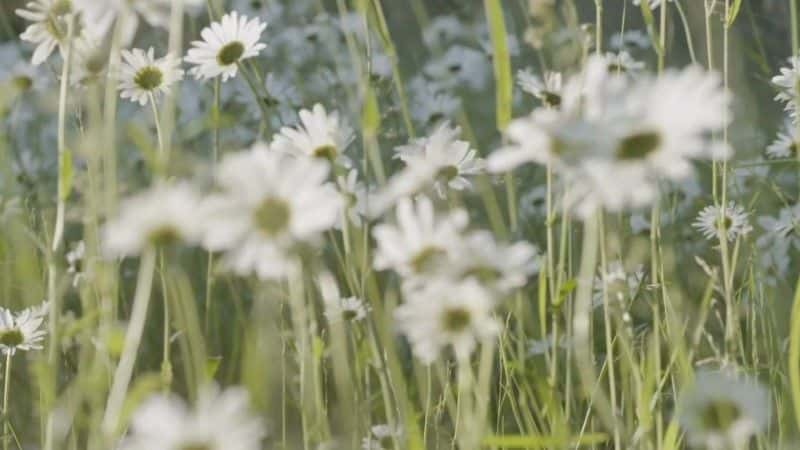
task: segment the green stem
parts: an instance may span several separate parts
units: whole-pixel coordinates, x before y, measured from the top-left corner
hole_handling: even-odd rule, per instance
[[[164,175],[167,164],[165,152],[164,139],[161,125],[160,116],[156,102],[155,97],[151,91],[148,95],[152,111],[156,131],[158,146],[158,151],[155,166],[157,175]]]
[[[4,423],[3,446],[3,450],[8,450],[9,446],[9,439],[11,432],[10,426],[9,407],[10,382],[11,374],[12,351],[7,349],[6,358],[4,383],[3,398],[3,416]]]
[[[110,439],[117,430],[119,418],[133,372],[135,362],[140,346],[150,300],[153,280],[156,263],[156,249],[151,247],[146,249],[142,255],[134,298],[132,311],[124,342],[123,352],[114,375],[110,393],[107,402],[103,423],[103,431]]]
[[[258,86],[252,76],[246,68],[245,65],[240,62],[237,63],[239,71],[241,72],[254,96],[256,102],[262,115],[262,119],[266,127],[270,126],[269,120],[270,114],[265,104],[262,100],[262,96]]]

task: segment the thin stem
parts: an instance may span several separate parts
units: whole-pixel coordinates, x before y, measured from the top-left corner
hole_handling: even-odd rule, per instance
[[[797,0],[789,0],[790,8],[791,33],[792,53],[793,56],[797,56],[800,51],[800,39],[798,31],[798,15]]]
[[[595,0],[596,19],[595,26],[596,54],[602,54],[603,48],[603,0]]]
[[[126,333],[122,355],[114,375],[103,421],[103,430],[107,437],[112,437],[117,428],[120,414],[132,375],[135,362],[139,349],[144,328],[151,295],[152,285],[156,263],[156,249],[151,247],[146,249],[142,255],[134,298],[130,322]]]
[[[10,382],[11,374],[12,351],[7,350],[6,356],[5,373],[4,381],[3,400],[4,431],[3,438],[3,450],[8,450],[9,446],[9,439],[11,432],[10,428],[9,407]]]
[[[69,83],[70,68],[72,61],[72,40],[75,24],[73,19],[68,22],[67,39],[60,83],[58,113],[58,180],[56,217],[51,245],[51,250],[47,264],[48,268],[47,296],[50,307],[48,317],[49,333],[51,337],[51,343],[48,349],[48,364],[51,371],[51,382],[55,385],[57,376],[58,332],[58,318],[59,306],[57,288],[57,280],[58,276],[56,259],[63,240],[63,233],[65,217],[66,199],[68,195],[66,179],[69,175],[67,169],[69,155],[66,144],[66,112]],[[44,448],[48,450],[53,449],[53,412],[49,411],[47,419]]]
[[[155,97],[152,92],[148,92],[149,102],[151,106],[156,130],[158,145],[158,156],[156,162],[156,170],[158,174],[163,174],[167,162],[165,158],[165,153],[164,140],[160,121],[160,117],[157,104],[156,105]]]
[[[263,121],[265,126],[269,127],[269,119],[270,115],[266,105],[262,100],[262,96],[259,90],[259,88],[252,76],[246,68],[245,65],[240,62],[239,61],[238,66],[239,71],[241,72],[254,96],[254,98],[261,112]]]

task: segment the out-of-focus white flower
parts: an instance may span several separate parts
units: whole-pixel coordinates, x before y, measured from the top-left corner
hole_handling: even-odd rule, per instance
[[[441,85],[448,88],[465,87],[476,91],[484,88],[489,80],[488,66],[482,52],[462,45],[452,45],[443,55],[427,64],[423,69],[425,74]]]
[[[798,120],[798,100],[800,97],[800,56],[795,56],[788,59],[790,66],[780,68],[780,74],[772,78],[772,83],[776,85],[779,89],[779,93],[776,95],[775,100],[785,103],[785,110],[789,112],[791,117],[796,124]]]
[[[466,278],[473,277],[486,286],[501,294],[525,285],[529,276],[539,271],[539,252],[534,246],[526,242],[518,242],[511,244],[504,244],[497,241],[491,232],[485,231],[473,231],[466,235],[461,245],[458,246],[448,264],[457,278]]]
[[[266,433],[265,427],[259,419],[249,411],[249,396],[243,388],[230,388],[222,390],[214,386],[201,389],[195,407],[189,407],[181,399],[169,394],[158,394],[151,397],[135,410],[132,417],[129,435],[123,440],[121,450],[185,450],[192,449],[215,450],[257,450],[262,448],[262,440]]]
[[[343,153],[353,139],[353,132],[340,118],[337,112],[328,113],[321,104],[315,104],[311,110],[303,109],[299,111],[300,124],[296,127],[283,127],[273,139],[271,146],[272,150],[295,156],[321,158],[332,162],[338,160],[343,163]]]
[[[434,83],[427,82],[424,77],[415,77],[409,84],[409,89],[411,96],[411,115],[417,122],[426,126],[433,125],[441,121],[452,117],[461,105],[460,99],[447,92],[443,89]]]
[[[544,104],[551,107],[560,107],[563,87],[562,78],[561,72],[545,72],[543,79],[531,72],[530,69],[517,71],[517,83],[521,89],[537,98]]]
[[[461,128],[451,126],[446,122],[437,127],[430,136],[412,140],[409,144],[396,148],[395,158],[402,160],[406,165],[404,169],[392,177],[386,190],[386,202],[391,203],[396,199],[414,194],[431,185],[441,198],[445,198],[448,189],[463,191],[473,186],[468,178],[484,171],[484,161],[477,157],[477,151],[471,148],[469,143],[457,139]]]
[[[766,153],[769,158],[778,159],[798,157],[798,147],[800,144],[800,130],[797,125],[788,119],[784,124],[783,128],[778,134],[776,138],[766,149]]]
[[[668,71],[660,76],[632,78],[609,71],[608,61],[601,57],[591,57],[583,73],[570,79],[566,84],[560,110],[536,110],[528,117],[512,121],[505,132],[510,144],[493,153],[487,162],[491,171],[505,171],[529,161],[551,166],[569,188],[566,200],[581,217],[587,217],[600,207],[610,211],[646,206],[658,193],[658,183],[662,180],[682,180],[692,174],[692,160],[699,158],[719,158],[727,156],[730,149],[708,137],[729,122],[729,97],[722,87],[718,76],[693,67],[680,71]]]
[[[696,374],[693,385],[683,391],[678,403],[678,420],[684,428],[691,445],[712,450],[720,450],[744,448],[751,437],[765,428],[769,422],[771,416],[768,392],[756,381],[740,379],[730,373],[722,371],[703,371]]]
[[[362,439],[361,450],[391,450],[395,448],[395,440],[399,439],[402,435],[402,428],[396,428],[386,424],[381,424],[370,427],[370,434]]]
[[[103,231],[103,245],[105,253],[111,256],[130,256],[138,254],[149,246],[162,246],[181,241],[189,243],[196,243],[200,236],[202,220],[198,215],[199,196],[189,184],[178,183],[176,184],[159,184],[124,201],[117,216],[106,224]]]
[[[469,357],[479,342],[490,339],[496,335],[499,330],[499,324],[492,314],[495,304],[492,294],[473,278],[454,283],[448,280],[433,280],[420,287],[405,294],[405,302],[394,311],[399,329],[410,341],[414,354],[422,361],[427,364],[434,362],[444,349],[452,350],[457,360],[462,361]]]
[[[332,183],[326,181],[329,173],[329,164],[314,159],[290,157],[274,150],[259,142],[249,150],[229,155],[221,163],[216,177],[222,192],[212,194],[204,203],[204,244],[209,250],[225,252],[224,263],[230,270],[242,275],[253,273],[264,279],[280,278],[287,274],[297,246],[315,243],[321,233],[333,227],[339,217],[342,201]]]
[[[627,51],[623,50],[617,53],[606,53],[605,57],[607,61],[609,71],[614,72],[628,74],[635,74],[645,69],[645,63],[638,61],[636,61]]]
[[[461,235],[467,224],[468,218],[466,211],[459,209],[445,215],[437,214],[430,199],[421,195],[416,201],[406,198],[399,200],[396,209],[396,224],[383,223],[374,227],[373,234],[377,242],[377,248],[375,253],[374,266],[377,270],[393,269],[404,277],[428,277],[447,269],[441,265],[460,243]]]
[[[27,3],[25,9],[17,9],[16,14],[28,21],[32,22],[20,36],[22,40],[37,44],[31,61],[35,65],[40,65],[50,56],[56,47],[65,43],[68,31],[68,22],[72,16],[73,9],[70,0],[34,0]]]

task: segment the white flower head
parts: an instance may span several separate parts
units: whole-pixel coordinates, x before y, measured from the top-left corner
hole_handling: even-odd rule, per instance
[[[645,69],[645,63],[635,60],[627,51],[623,50],[617,53],[606,53],[605,57],[607,61],[609,71],[617,73],[631,74],[635,74]]]
[[[466,211],[459,209],[444,215],[436,213],[432,201],[424,196],[419,196],[415,201],[408,198],[401,199],[396,206],[396,224],[383,223],[374,227],[373,234],[377,242],[377,247],[373,264],[377,270],[393,269],[404,277],[428,277],[445,269],[441,263],[446,260],[460,243],[461,235],[467,224],[468,218]]]
[[[298,245],[314,244],[323,232],[333,227],[339,217],[342,199],[332,183],[326,181],[330,170],[328,164],[311,158],[294,158],[273,150],[263,143],[257,143],[249,150],[229,155],[222,161],[216,177],[222,192],[211,195],[204,204],[205,227],[203,243],[210,250],[225,251],[225,264],[237,274],[245,275],[254,272],[261,278],[268,279],[284,277],[291,266],[292,252]]]
[[[25,351],[42,349],[42,342],[47,333],[42,327],[45,316],[48,310],[48,303],[45,302],[38,306],[30,307],[16,313],[4,308],[0,307],[0,351],[5,354],[9,354],[13,355],[17,350]]]
[[[242,61],[257,56],[267,45],[259,42],[262,33],[267,25],[256,18],[250,20],[245,16],[241,16],[235,11],[223,16],[220,22],[215,22],[201,31],[202,40],[193,42],[185,59],[188,63],[196,65],[189,72],[199,80],[209,79],[221,76],[223,82],[237,75],[238,71],[238,64]]]
[[[417,122],[427,126],[435,124],[450,117],[457,111],[461,104],[460,99],[433,83],[426,81],[424,77],[416,77],[410,82],[409,89],[411,93],[411,103],[410,107],[412,116]]]
[[[103,236],[104,251],[110,256],[130,256],[138,254],[150,246],[162,246],[181,241],[189,243],[197,242],[200,236],[200,218],[198,214],[199,197],[193,188],[184,182],[175,184],[159,184],[124,201],[121,205],[119,214],[105,225]]]
[[[786,240],[789,240],[796,248],[800,249],[800,204],[795,204],[781,208],[777,217],[767,216],[758,217],[758,224],[769,233],[779,246],[786,247]]]
[[[700,158],[718,158],[731,153],[729,148],[711,139],[711,134],[721,129],[730,121],[729,108],[730,97],[723,89],[718,76],[693,66],[681,71],[669,71],[657,77],[632,78],[609,70],[608,60],[595,56],[590,58],[583,73],[570,78],[565,86],[560,110],[540,109],[525,118],[513,120],[505,131],[509,144],[493,153],[488,160],[489,169],[495,172],[505,171],[529,161],[549,165],[560,174],[563,183],[570,186],[566,201],[581,217],[587,217],[600,207],[609,211],[645,206],[659,194],[658,182],[662,180],[682,180],[692,175],[692,160]]]
[[[749,215],[742,206],[732,201],[723,209],[715,205],[710,205],[701,210],[692,226],[702,233],[706,239],[711,240],[718,239],[722,231],[720,224],[720,220],[724,221],[724,227],[728,242],[733,242],[738,238],[747,235],[752,229],[749,220]]]
[[[788,59],[790,67],[781,67],[780,74],[772,78],[772,83],[778,87],[779,92],[774,99],[785,104],[785,110],[789,112],[792,119],[797,123],[798,119],[798,100],[800,97],[800,56],[795,56]]]
[[[300,124],[296,127],[283,127],[273,139],[271,146],[273,150],[296,156],[321,158],[330,161],[338,160],[342,161],[343,153],[353,139],[353,132],[340,118],[338,112],[334,111],[329,114],[321,104],[315,104],[311,110],[303,109],[299,111]]]
[[[37,44],[32,59],[33,65],[40,65],[50,56],[56,47],[65,43],[68,31],[68,22],[72,16],[73,9],[70,0],[34,0],[27,3],[25,9],[17,9],[16,14],[25,19],[32,22],[20,36],[22,40]]]
[[[119,87],[122,97],[138,103],[143,106],[147,104],[151,97],[155,99],[162,94],[168,93],[172,85],[183,78],[184,72],[180,68],[180,58],[176,58],[169,54],[159,59],[155,59],[153,46],[146,51],[141,49],[123,50],[121,54],[123,61],[121,67]]]
[[[479,342],[493,338],[499,331],[499,324],[492,314],[495,304],[494,296],[478,282],[472,278],[456,283],[446,280],[433,280],[418,289],[405,294],[406,301],[395,310],[395,316],[399,329],[410,341],[414,354],[422,361],[427,364],[434,362],[440,355],[443,350],[452,350],[457,360],[462,361],[469,357]]]
[[[477,156],[477,152],[468,142],[457,139],[461,128],[451,126],[447,121],[438,126],[430,136],[412,140],[409,144],[396,148],[395,158],[402,160],[407,166],[392,178],[387,189],[388,201],[413,194],[428,186],[432,186],[441,198],[446,197],[448,189],[463,191],[470,188],[472,184],[469,178],[484,171],[484,161]]]
[[[369,204],[370,190],[358,177],[358,170],[352,169],[345,175],[341,175],[337,177],[336,183],[340,193],[343,198],[345,211],[350,222],[356,226],[361,226],[364,218],[369,217]],[[344,224],[337,224],[340,229]]]
[[[362,439],[361,450],[389,450],[395,448],[394,442],[402,436],[402,428],[398,427],[396,428],[386,424],[379,424],[371,427],[368,435]]]
[[[335,279],[327,272],[323,272],[318,276],[318,280],[321,294],[325,307],[324,315],[330,323],[337,323],[342,321],[349,322],[357,322],[363,320],[371,308],[364,301],[357,297],[342,297]]]
[[[472,90],[480,90],[485,87],[489,80],[490,75],[484,52],[470,47],[457,44],[449,47],[445,53],[437,59],[429,62],[424,68],[424,73],[442,86],[448,88],[467,87]]]
[[[249,396],[243,388],[229,388],[222,391],[214,385],[201,389],[195,407],[188,407],[185,402],[171,394],[158,394],[151,397],[135,410],[131,422],[130,431],[120,447],[124,450],[172,450],[181,449],[226,450],[258,450],[262,448],[261,442],[266,433],[263,422],[249,411]]]
[[[685,429],[691,445],[712,450],[719,450],[745,447],[751,436],[758,433],[768,425],[770,418],[769,396],[765,389],[755,381],[739,379],[732,374],[724,371],[704,371],[697,373],[693,385],[686,389],[680,397],[678,405],[678,420]]]
[[[473,277],[486,286],[501,294],[523,286],[527,283],[528,278],[539,270],[539,253],[536,247],[526,242],[518,242],[511,244],[506,244],[498,242],[490,231],[474,231],[467,234],[463,240],[462,244],[457,247],[449,263],[455,276],[459,278],[466,278]]]
[[[545,72],[543,79],[533,73],[528,69],[517,71],[517,83],[522,90],[532,95],[538,99],[544,104],[551,107],[559,107],[561,103],[563,85],[561,72]]]
[[[603,303],[604,292],[608,295],[610,299],[620,302],[625,300],[634,298],[636,294],[642,287],[645,277],[643,265],[637,265],[632,271],[627,271],[622,261],[617,260],[611,262],[607,265],[605,273],[599,273],[595,279],[593,305],[598,306]]]
[[[766,149],[766,154],[769,158],[776,159],[792,158],[797,157],[800,144],[800,131],[797,125],[790,120],[786,120],[782,129],[778,134],[776,138]]]

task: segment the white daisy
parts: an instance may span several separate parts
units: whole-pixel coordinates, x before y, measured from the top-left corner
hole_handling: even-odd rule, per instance
[[[262,33],[267,25],[256,18],[250,20],[245,16],[241,16],[234,11],[223,16],[220,22],[215,22],[201,31],[202,41],[194,41],[185,59],[188,63],[196,65],[189,72],[198,79],[210,79],[221,75],[223,82],[237,75],[238,71],[238,64],[242,61],[256,56],[267,46],[259,42]]]
[[[790,112],[791,117],[796,123],[798,119],[797,111],[798,109],[798,99],[800,95],[800,57],[796,56],[788,59],[790,67],[781,67],[780,74],[772,78],[772,83],[778,87],[779,91],[775,98],[775,100],[785,103],[785,110]]]
[[[43,349],[42,342],[48,331],[41,328],[48,310],[48,303],[45,302],[38,306],[30,307],[16,313],[4,308],[0,307],[0,351],[7,355],[12,355],[18,350],[26,351]]]
[[[365,318],[370,308],[363,300],[355,296],[347,297],[342,297],[335,279],[329,272],[322,272],[318,277],[318,282],[325,309],[324,314],[330,323],[337,323],[342,321],[351,322],[357,322]]]
[[[402,435],[402,428],[396,428],[386,424],[379,424],[371,427],[370,430],[369,435],[362,439],[361,450],[390,450],[395,448],[395,440],[400,438]]]
[[[430,199],[420,195],[415,201],[408,198],[401,199],[396,206],[397,224],[382,223],[374,227],[373,234],[377,242],[377,247],[373,264],[377,270],[393,269],[404,277],[421,277],[428,276],[446,269],[442,264],[460,243],[461,235],[469,220],[466,211],[458,209],[445,215],[437,214]]]
[[[412,140],[409,144],[395,148],[395,158],[402,160],[407,165],[404,169],[392,177],[387,188],[388,201],[413,194],[431,185],[442,199],[446,196],[448,189],[462,191],[471,188],[472,184],[468,178],[483,172],[485,163],[483,159],[477,157],[477,151],[471,148],[470,143],[457,139],[461,128],[451,126],[447,121],[436,128],[430,136]]]
[[[620,302],[624,300],[634,298],[643,285],[645,275],[643,265],[638,265],[628,273],[622,261],[616,260],[608,263],[605,273],[599,273],[595,279],[593,305],[598,306],[603,304],[604,289],[610,299]]]
[[[151,46],[146,53],[143,49],[123,50],[121,54],[123,61],[121,65],[119,86],[121,97],[138,103],[143,106],[149,102],[151,95],[155,100],[158,95],[168,93],[172,85],[183,78],[184,72],[179,67],[181,62],[180,58],[176,58],[169,54],[159,59],[154,58],[154,50]]]
[[[608,70],[612,72],[617,72],[621,73],[634,74],[645,69],[645,62],[636,61],[627,51],[623,50],[617,53],[606,53],[605,55],[608,65]]]
[[[454,115],[461,105],[461,100],[433,83],[428,82],[422,77],[415,77],[409,84],[409,90],[411,98],[411,103],[410,108],[412,117],[419,123],[426,126],[433,125]]]
[[[798,147],[800,144],[800,131],[797,125],[788,119],[784,124],[783,130],[779,132],[776,138],[766,149],[767,156],[774,159],[793,158],[797,157],[798,153]]]
[[[714,240],[719,238],[721,231],[719,226],[720,215],[723,214],[724,225],[728,241],[733,242],[738,238],[746,235],[753,229],[749,223],[749,215],[742,206],[731,201],[722,212],[717,205],[710,205],[701,210],[692,226],[699,230],[707,240]]]
[[[719,77],[694,67],[679,71],[669,71],[657,78],[645,77],[634,79],[609,71],[607,61],[601,57],[593,57],[588,61],[585,72],[567,81],[560,110],[538,110],[526,118],[513,120],[506,131],[510,144],[491,155],[487,164],[492,171],[504,171],[529,161],[549,164],[560,173],[562,182],[570,187],[566,201],[584,218],[600,207],[611,211],[648,205],[658,193],[658,181],[663,180],[682,180],[692,174],[692,160],[698,158],[722,158],[731,151],[728,147],[710,139],[711,134],[721,129],[730,119],[728,112],[730,98],[722,88]]]
[[[490,73],[483,53],[478,50],[458,44],[449,47],[443,55],[425,65],[424,73],[440,85],[447,88],[467,87],[472,90],[479,91],[486,86],[490,78]]]
[[[73,43],[73,64],[70,79],[73,84],[78,85],[82,84],[84,85],[91,81],[98,81],[103,80],[109,58],[109,49],[101,42],[97,39],[83,33],[75,39]]]
[[[229,388],[221,391],[216,386],[201,389],[195,407],[188,407],[181,399],[169,394],[159,394],[151,397],[135,410],[132,417],[129,434],[122,443],[121,450],[187,450],[191,449],[214,450],[258,450],[262,448],[262,440],[267,432],[261,420],[249,411],[249,396],[243,388]]]
[[[543,79],[536,75],[529,69],[517,71],[517,83],[522,90],[532,95],[538,99],[544,104],[551,107],[560,107],[563,87],[562,78],[562,74],[558,72],[546,72]]]
[[[443,15],[433,18],[423,32],[423,39],[428,46],[442,48],[446,45],[454,41],[464,38],[468,38],[468,28],[454,15]]]
[[[361,226],[363,219],[369,216],[369,201],[370,193],[366,185],[358,179],[358,171],[355,169],[351,169],[346,176],[338,176],[336,181],[339,191],[343,198],[344,207],[346,211],[347,217],[354,226]],[[342,224],[337,224],[337,228],[341,228]]]
[[[420,288],[405,295],[406,301],[395,310],[395,316],[399,330],[409,339],[415,356],[427,364],[434,362],[443,350],[451,349],[457,360],[462,361],[469,357],[479,342],[490,339],[496,335],[500,328],[492,313],[495,303],[491,293],[472,278],[456,283],[444,280],[433,280]]]
[[[519,242],[508,244],[497,242],[493,234],[487,231],[474,231],[467,234],[464,239],[462,245],[458,246],[449,262],[454,274],[459,278],[466,278],[473,277],[494,290],[503,293],[524,286],[530,276],[539,271],[539,252],[534,246],[526,242]]]
[[[32,58],[32,63],[37,66],[44,62],[52,53],[56,46],[64,44],[67,37],[68,25],[73,10],[70,0],[36,0],[26,3],[26,9],[17,9],[16,14],[25,19],[32,22],[20,36],[21,39],[37,45]]]
[[[678,403],[678,420],[685,429],[690,444],[696,447],[701,447],[711,450],[735,449],[746,448],[751,437],[764,429],[770,421],[769,393],[757,381],[740,379],[732,374],[724,371],[703,371],[696,374],[693,385],[683,391]]]
[[[769,233],[780,239],[781,245],[785,245],[785,240],[788,239],[796,248],[800,249],[800,204],[782,207],[777,216],[778,217],[766,216],[758,217],[758,224]]]
[[[103,232],[103,246],[106,254],[110,256],[130,256],[138,254],[150,245],[159,246],[168,245],[180,241],[191,243],[197,242],[200,235],[200,219],[198,215],[199,197],[193,188],[184,182],[176,184],[159,184],[126,200],[121,204],[119,215],[105,225]]]
[[[357,322],[362,320],[366,317],[369,307],[359,297],[347,297],[325,303],[325,310],[324,314],[329,322],[336,322],[340,321],[353,322]]]
[[[298,245],[314,243],[322,232],[332,228],[339,217],[342,201],[333,184],[326,181],[329,173],[329,164],[314,159],[288,157],[259,142],[249,150],[229,155],[222,161],[216,177],[222,191],[212,195],[205,201],[204,245],[212,251],[225,251],[224,263],[235,273],[245,275],[254,272],[260,277],[267,279],[283,277],[289,268],[292,253]]]
[[[289,127],[283,127],[273,139],[271,146],[272,150],[296,156],[307,156],[326,159],[330,161],[338,160],[343,163],[343,153],[353,139],[353,132],[340,118],[338,113],[334,111],[329,114],[321,104],[315,104],[311,110],[303,109],[299,111],[300,124],[295,128]]]

